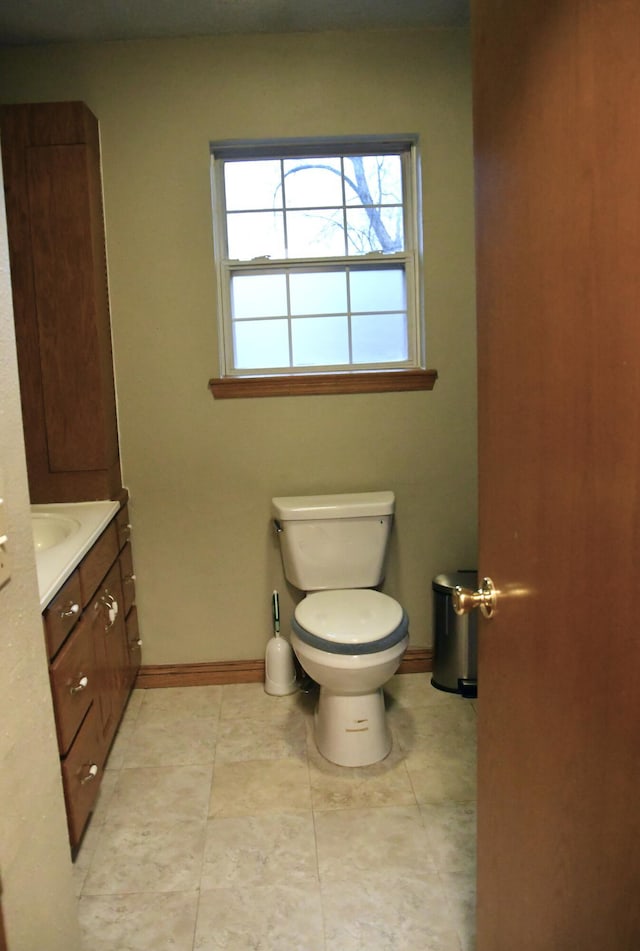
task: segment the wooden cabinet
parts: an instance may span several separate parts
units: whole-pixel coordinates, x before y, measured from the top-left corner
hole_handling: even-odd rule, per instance
[[[135,593],[128,513],[125,507],[111,522],[43,613],[45,634],[50,660],[50,678],[59,748],[71,846],[76,851],[97,797],[104,767],[140,663],[140,646],[134,597]]]
[[[31,502],[36,503],[118,498],[121,487],[104,236],[98,122],[82,102],[8,105],[0,108],[0,126],[17,349]]]

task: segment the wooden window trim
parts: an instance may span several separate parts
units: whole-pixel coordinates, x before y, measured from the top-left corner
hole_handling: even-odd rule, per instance
[[[209,389],[215,399],[262,397],[325,395],[433,390],[438,374],[434,369],[412,369],[406,370],[356,371],[341,373],[280,375],[276,376],[239,376],[216,378],[209,380]]]

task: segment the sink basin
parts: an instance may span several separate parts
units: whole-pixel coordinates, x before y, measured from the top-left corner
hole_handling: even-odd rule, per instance
[[[32,530],[36,552],[44,551],[59,545],[79,530],[80,524],[76,519],[62,515],[39,513],[31,513]]]

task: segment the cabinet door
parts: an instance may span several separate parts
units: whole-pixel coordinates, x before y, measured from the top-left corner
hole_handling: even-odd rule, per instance
[[[134,604],[126,617],[126,630],[128,657],[128,665],[125,674],[127,686],[129,690],[133,688],[137,674],[141,664],[141,652],[142,640],[141,642],[138,620],[137,609]]]
[[[109,340],[99,340],[104,319],[96,312],[107,304],[104,285],[106,277],[103,268],[97,266],[89,209],[91,205],[88,150],[85,144],[32,147],[27,150],[28,194],[32,228],[33,271],[49,464],[51,471],[106,470],[117,460],[117,438],[112,393],[108,403],[102,398],[104,389],[103,378],[111,376]]]
[[[108,752],[126,703],[128,692],[128,680],[126,672],[129,665],[126,637],[119,564],[116,562],[96,594],[89,609],[90,613],[97,669],[102,742],[105,756]]]
[[[89,709],[70,752],[62,764],[62,774],[70,841],[73,850],[79,843],[88,818],[97,798],[101,780],[103,761],[99,719],[95,703]]]
[[[31,502],[63,502],[116,497],[121,488],[115,406],[100,169],[98,121],[82,102],[26,104],[0,107],[2,159],[5,172],[6,209],[19,371]]]

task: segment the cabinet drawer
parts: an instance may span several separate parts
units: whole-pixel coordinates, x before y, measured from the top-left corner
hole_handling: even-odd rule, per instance
[[[82,597],[79,573],[75,571],[69,578],[43,613],[45,637],[48,651],[48,656],[51,657],[56,653],[79,618],[82,604]]]
[[[129,522],[128,506],[124,506],[116,516],[116,523],[118,535],[118,540],[119,548],[122,549],[131,537],[131,526]]]
[[[100,583],[117,557],[119,552],[115,521],[112,521],[80,564],[78,569],[80,578],[83,606],[88,604]]]
[[[102,776],[102,761],[96,705],[90,707],[66,759],[62,763],[62,773],[71,845],[73,849],[78,845],[88,818],[97,797]]]
[[[124,605],[124,615],[128,614],[135,600],[135,575],[133,569],[132,551],[130,543],[126,543],[120,554],[120,568]]]
[[[86,712],[96,695],[96,666],[90,622],[85,617],[79,623],[50,667],[50,676],[60,754],[64,755],[69,748]]]

